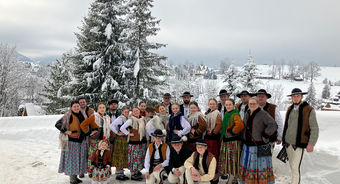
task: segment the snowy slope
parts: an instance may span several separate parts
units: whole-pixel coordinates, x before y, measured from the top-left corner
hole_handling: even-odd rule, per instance
[[[60,151],[58,148],[58,132],[54,126],[55,123],[62,115],[55,115],[51,116],[19,117],[0,118],[0,184],[27,183],[27,184],[36,183],[45,183],[55,184],[68,183],[68,177],[62,174],[57,173],[60,156]],[[337,184],[340,179],[340,135],[337,130],[340,130],[340,112],[328,112],[318,111],[317,116],[320,128],[320,136],[314,153],[305,153],[302,165],[303,176],[302,180],[304,184]],[[286,184],[289,180],[289,166],[280,162],[274,158],[274,166],[276,178],[276,183],[281,184]],[[88,177],[84,183],[90,183]],[[116,181],[111,181],[111,183],[120,183]],[[124,183],[137,183],[128,181]],[[276,152],[281,148],[276,147]],[[283,118],[285,112],[282,112]],[[144,181],[139,183],[146,183]]]

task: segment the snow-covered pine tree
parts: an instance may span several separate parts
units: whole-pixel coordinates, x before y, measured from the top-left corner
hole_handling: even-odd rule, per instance
[[[80,27],[80,33],[76,33],[77,41],[76,53],[73,57],[75,60],[76,67],[74,72],[76,80],[72,82],[73,88],[72,92],[73,99],[82,96],[88,97],[88,103],[93,105],[98,102],[103,101],[107,101],[110,97],[114,97],[124,102],[127,99],[122,88],[124,81],[127,80],[125,73],[128,69],[126,68],[127,36],[127,23],[126,18],[127,8],[123,0],[96,0],[91,5],[88,16],[84,18],[82,27]]]
[[[257,74],[258,70],[256,64],[255,64],[253,56],[249,53],[248,62],[243,66],[241,71],[240,74],[240,82],[244,90],[248,90],[250,92],[254,92],[257,90],[258,86],[260,83],[260,81],[256,79]]]
[[[50,75],[46,85],[44,85],[43,91],[41,95],[45,96],[49,101],[46,105],[47,105],[47,111],[49,114],[64,113],[68,106],[69,107],[71,99],[68,95],[70,92],[68,88],[67,89],[67,84],[72,80],[72,76],[71,72],[72,68],[70,65],[71,64],[68,59],[71,57],[67,54],[63,54],[62,58],[61,59],[57,59],[50,67]]]
[[[225,87],[226,90],[231,93],[231,97],[234,99],[236,99],[236,95],[238,92],[238,90],[236,90],[240,87],[238,87],[240,76],[239,78],[239,73],[238,69],[233,65],[235,64],[230,64],[227,70],[227,71],[224,72],[224,81],[222,81],[227,83],[227,85]]]
[[[328,83],[329,82],[326,82],[322,92],[322,98],[324,99],[328,99],[330,96],[330,87]]]
[[[166,46],[164,44],[156,43],[149,41],[148,38],[156,35],[159,30],[158,25],[161,22],[151,15],[152,1],[150,0],[131,0],[128,4],[129,10],[129,14],[127,18],[129,22],[128,46],[129,48],[129,65],[134,70],[129,70],[128,74],[136,79],[131,81],[124,85],[128,86],[126,93],[130,99],[131,102],[135,102],[139,99],[145,99],[149,101],[157,101],[159,96],[160,88],[165,85],[165,80],[161,76],[166,75],[166,66],[161,62],[167,58],[159,55],[154,51]]]
[[[318,102],[316,98],[316,94],[315,89],[313,82],[311,82],[309,87],[308,89],[308,93],[306,99],[305,99],[312,107],[317,109],[318,107]]]

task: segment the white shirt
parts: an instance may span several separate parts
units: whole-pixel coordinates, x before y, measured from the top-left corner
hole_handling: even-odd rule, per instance
[[[128,119],[120,128],[120,131],[124,133],[126,135],[130,134],[128,133],[130,132],[126,129],[130,126],[132,126],[132,119]]]
[[[178,134],[177,135],[181,137],[189,133],[191,129],[191,127],[187,119],[183,116],[182,116],[180,120],[180,123],[183,129],[182,130],[178,130]],[[169,129],[167,130],[170,130],[170,127],[168,127]]]
[[[113,121],[110,125],[110,129],[116,134],[118,134],[119,130],[118,127],[119,125],[123,125],[124,123],[123,119],[120,117],[119,117]]]
[[[245,113],[245,106],[246,108],[247,104],[241,104],[239,113],[242,120],[243,120]]]
[[[111,123],[117,118],[115,114],[116,114],[116,110],[113,114],[111,111],[112,114],[111,119]]]
[[[222,120],[223,120],[225,112],[224,113],[224,108],[225,108],[223,104],[221,107],[221,111],[220,112]]]
[[[150,156],[149,149],[148,147],[145,157],[145,161],[144,166],[146,170],[146,172],[149,172],[150,166]],[[161,163],[163,168],[167,166],[168,166],[169,162],[170,154],[170,150],[169,146],[167,146],[166,157],[166,159]],[[155,145],[155,147],[156,151],[155,149],[154,159],[160,159],[159,147],[163,142],[159,145],[158,147],[156,143],[154,143]]]
[[[190,106],[189,105],[187,106],[184,104],[183,103],[184,115],[186,118],[187,116],[190,112]]]

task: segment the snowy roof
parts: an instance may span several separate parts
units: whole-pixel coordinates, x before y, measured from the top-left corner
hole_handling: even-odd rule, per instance
[[[38,116],[46,114],[44,110],[39,106],[37,105],[32,104],[34,103],[27,103],[24,105],[27,113],[27,116]]]

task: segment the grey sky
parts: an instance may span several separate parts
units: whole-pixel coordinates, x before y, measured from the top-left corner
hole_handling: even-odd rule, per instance
[[[302,62],[316,61],[324,65],[339,65],[340,55],[340,1],[334,0],[276,0],[240,0],[236,1],[226,0],[156,0],[154,4],[153,15],[162,20],[160,25],[161,31],[153,40],[168,44],[166,48],[160,49],[160,53],[168,57],[169,61],[177,63],[188,61],[194,63],[203,63],[211,65],[218,64],[221,59],[228,58],[240,64],[245,62],[250,49],[257,63],[270,63],[274,60],[298,60]],[[81,26],[82,17],[86,16],[91,0],[0,0],[0,7],[0,41],[16,45],[19,52],[33,58],[49,58],[57,57],[75,46],[75,39],[74,32],[78,31],[77,27]]]

